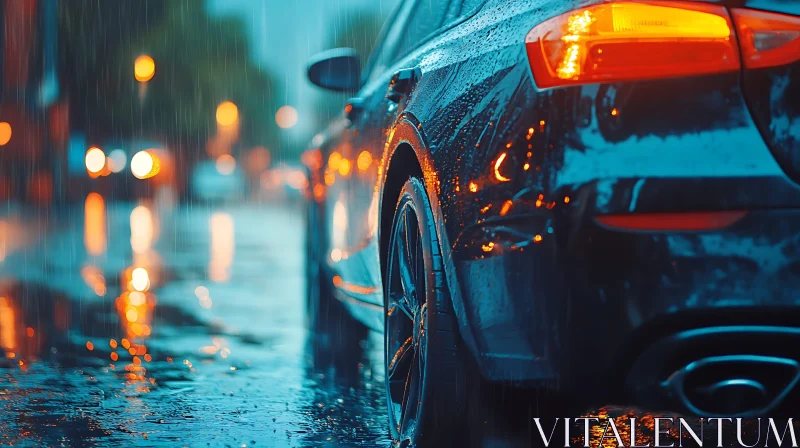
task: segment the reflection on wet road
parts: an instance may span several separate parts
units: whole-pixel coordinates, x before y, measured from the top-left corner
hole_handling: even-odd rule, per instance
[[[59,211],[8,207],[0,212],[0,445],[31,446],[223,446],[317,447],[388,446],[380,335],[372,334],[362,347],[356,346],[330,366],[312,356],[320,351],[304,327],[303,204],[289,202],[219,206],[176,206],[152,202],[124,203],[110,201],[91,193],[82,204]],[[534,421],[554,398],[523,390],[489,386],[481,391],[481,401],[470,404],[469,447],[515,447],[542,446]],[[634,416],[646,426],[636,439],[642,445],[652,440],[652,421],[658,414],[617,407],[599,409],[584,416],[618,419],[623,439],[630,439],[623,422]],[[593,437],[602,437],[600,426],[593,428]],[[582,446],[582,440],[572,439],[573,446]],[[602,446],[615,446],[608,439]]]
[[[91,193],[82,204],[58,212],[9,207],[0,214],[0,445],[34,446],[77,445],[128,446],[176,445],[193,446],[386,446],[379,342],[371,341],[368,351],[354,347],[349,372],[315,368],[303,318],[303,218],[301,204],[257,204],[230,206],[174,206],[152,202],[117,203]]]

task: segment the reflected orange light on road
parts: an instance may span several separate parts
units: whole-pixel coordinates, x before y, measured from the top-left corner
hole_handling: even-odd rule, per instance
[[[147,252],[151,247],[154,237],[154,224],[152,214],[149,208],[143,205],[134,208],[131,213],[130,218],[131,238],[130,240],[132,249],[134,253],[141,254]]]
[[[13,352],[17,348],[16,327],[16,314],[11,302],[7,297],[0,297],[0,345],[7,353],[7,355]]]
[[[128,297],[130,304],[134,306],[140,306],[146,303],[146,296],[144,292],[138,291],[131,291]]]
[[[148,81],[153,78],[155,70],[155,63],[152,57],[146,55],[142,55],[137,57],[134,63],[134,71],[135,79],[140,82],[144,82]]]
[[[9,143],[12,135],[12,129],[9,123],[5,122],[0,122],[0,146],[3,146]]]
[[[333,217],[332,221],[333,227],[333,235],[332,242],[334,247],[342,248],[346,246],[347,242],[348,216],[346,207],[342,199],[336,201],[333,210]]]
[[[281,128],[286,129],[294,127],[298,121],[298,114],[295,108],[289,105],[285,105],[278,109],[275,116],[275,120],[277,125]]]
[[[133,270],[131,274],[131,286],[137,291],[146,291],[150,286],[150,280],[149,275],[147,270],[141,267],[138,267]]]
[[[86,265],[81,270],[81,274],[84,281],[98,296],[104,296],[106,292],[106,284],[105,279],[100,269],[92,265]]]
[[[208,273],[209,279],[215,282],[226,282],[230,277],[230,268],[233,262],[235,242],[234,231],[234,222],[231,215],[224,213],[215,213],[211,216],[209,224],[211,236],[210,241],[210,259]]]
[[[84,241],[87,252],[91,255],[95,256],[102,255],[106,249],[106,213],[104,199],[100,194],[94,192],[87,195],[85,202],[84,231]]]
[[[224,101],[217,106],[216,113],[216,119],[218,124],[222,126],[229,126],[235,124],[238,120],[239,116],[238,112],[238,108],[233,102],[229,101]]]
[[[150,390],[138,384],[147,382],[154,384],[154,378],[146,378],[147,371],[137,357],[147,355],[148,350],[144,343],[144,338],[149,337],[152,331],[151,327],[156,303],[155,296],[149,291],[151,280],[149,272],[144,268],[131,266],[123,271],[121,280],[123,291],[115,303],[121,326],[124,332],[124,336],[117,345],[116,339],[111,339],[109,344],[112,349],[117,349],[119,345],[127,352],[121,352],[123,356],[132,356],[131,363],[124,366],[125,377],[129,382],[136,383],[138,392],[146,392]],[[121,358],[118,353],[112,352],[110,356],[112,361],[116,362]]]

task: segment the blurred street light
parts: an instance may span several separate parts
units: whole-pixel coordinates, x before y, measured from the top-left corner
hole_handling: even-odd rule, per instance
[[[371,165],[373,160],[370,152],[364,149],[359,155],[357,159],[357,165],[359,170],[364,171],[368,170]]]
[[[12,130],[10,124],[6,122],[0,122],[0,147],[5,145],[11,140]]]
[[[146,179],[155,176],[160,170],[160,163],[157,157],[144,150],[138,152],[131,158],[130,165],[132,174],[139,179]]]
[[[228,101],[224,101],[218,105],[216,112],[216,119],[219,125],[224,126],[228,126],[232,125],[236,123],[238,119],[238,107],[232,102]]]
[[[246,169],[252,174],[257,174],[269,167],[271,157],[269,150],[262,146],[258,146],[251,149],[247,157],[247,164]]]
[[[87,150],[85,157],[85,165],[88,172],[95,177],[102,172],[106,165],[106,157],[104,152],[100,148],[96,147],[92,147]]]
[[[216,160],[216,168],[219,173],[223,175],[230,175],[235,171],[236,167],[236,161],[234,157],[228,154],[221,154]]]
[[[275,116],[276,123],[280,128],[287,129],[294,127],[297,123],[298,119],[298,114],[295,108],[289,105],[285,105],[278,109]]]
[[[137,81],[142,82],[146,82],[153,78],[155,70],[155,64],[153,58],[147,55],[142,55],[136,58],[134,66],[134,74]]]
[[[84,243],[87,251],[90,255],[97,256],[102,255],[105,251],[107,246],[106,227],[106,213],[105,202],[102,196],[96,192],[92,192],[87,195],[85,202],[84,237]]]
[[[131,286],[137,291],[141,292],[145,291],[149,288],[150,284],[149,274],[147,270],[141,267],[137,267],[132,271],[131,276]]]
[[[117,173],[123,170],[127,163],[127,157],[125,151],[121,149],[116,149],[111,151],[108,157],[110,160],[110,168],[112,172]]]

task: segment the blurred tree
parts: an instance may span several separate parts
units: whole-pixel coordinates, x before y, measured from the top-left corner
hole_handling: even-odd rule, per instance
[[[111,2],[96,0],[69,0],[60,3],[60,25],[61,33],[60,70],[73,109],[73,126],[83,127],[89,135],[116,138],[160,139],[194,148],[201,147],[216,134],[215,110],[220,101],[232,101],[238,106],[240,121],[240,140],[247,145],[269,145],[276,134],[274,122],[270,115],[273,82],[268,75],[250,62],[249,48],[243,24],[232,18],[218,19],[206,15],[204,2],[193,0],[126,0]],[[155,76],[142,85],[134,77],[134,60],[144,53],[155,60]]]
[[[331,28],[328,48],[335,48],[348,47],[357,50],[361,60],[362,70],[366,69],[367,62],[378,37],[383,21],[381,15],[374,11],[357,11],[343,18],[338,25]],[[315,108],[316,114],[317,128],[322,129],[333,118],[341,114],[349,95],[345,93],[330,92],[320,89],[318,102]]]

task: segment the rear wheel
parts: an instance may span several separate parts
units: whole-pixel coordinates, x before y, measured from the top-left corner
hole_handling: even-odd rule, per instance
[[[464,434],[463,424],[466,413],[466,376],[462,346],[457,323],[445,278],[444,265],[432,213],[424,187],[420,180],[412,178],[403,187],[396,208],[391,230],[384,279],[385,332],[384,337],[387,400],[391,436],[397,446],[448,446],[454,443],[457,436]]]

